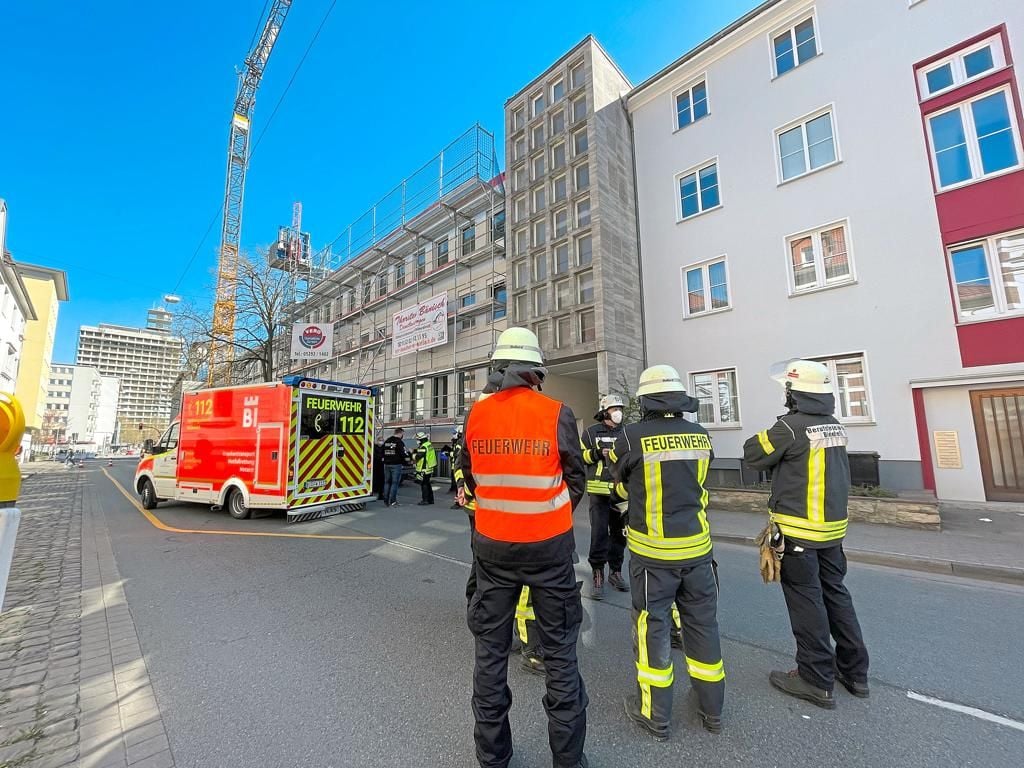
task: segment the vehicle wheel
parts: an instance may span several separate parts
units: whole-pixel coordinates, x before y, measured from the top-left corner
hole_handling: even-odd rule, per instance
[[[229,493],[226,505],[227,510],[233,518],[241,520],[249,518],[251,513],[250,509],[245,504],[244,497],[241,491],[237,489],[232,489]]]
[[[156,496],[155,489],[151,481],[148,479],[143,479],[140,490],[141,502],[144,509],[149,510],[156,508],[158,501]]]

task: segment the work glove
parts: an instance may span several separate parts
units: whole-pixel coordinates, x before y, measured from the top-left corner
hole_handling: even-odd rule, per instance
[[[781,565],[784,549],[784,539],[777,525],[771,519],[755,540],[759,549],[759,569],[764,583],[779,582],[781,577]]]

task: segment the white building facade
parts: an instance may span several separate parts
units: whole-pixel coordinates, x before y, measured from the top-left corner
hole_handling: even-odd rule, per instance
[[[117,415],[119,402],[120,386],[120,378],[108,376],[101,376],[101,382],[94,437],[95,442],[101,451],[109,449],[111,445],[116,445],[119,441],[119,427]]]
[[[10,255],[5,249],[7,210],[5,201],[0,198],[0,391],[13,393],[15,391],[27,321],[37,319],[28,291]]]
[[[1024,153],[1021,148],[1021,93],[1012,61],[1024,61],[1024,5],[995,0],[906,2],[889,0],[771,0],[634,89],[627,98],[633,123],[648,363],[673,363],[688,380],[688,390],[701,399],[700,421],[712,431],[719,481],[739,479],[743,439],[771,424],[782,409],[781,389],[766,376],[772,363],[795,357],[818,358],[830,367],[837,396],[837,415],[847,426],[851,452],[878,453],[880,484],[893,489],[934,490],[941,500],[1024,500]]]

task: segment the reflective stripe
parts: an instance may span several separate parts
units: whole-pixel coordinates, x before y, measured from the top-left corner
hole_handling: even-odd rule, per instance
[[[708,527],[705,512],[707,507],[709,496],[709,492],[706,486],[706,479],[710,464],[710,456],[698,462],[698,481],[702,489],[701,502],[701,510],[698,516],[701,518],[702,530],[708,530]]]
[[[717,682],[725,679],[724,665],[722,659],[713,664],[703,663],[686,656],[687,668],[689,675],[693,678],[708,682]]]
[[[614,489],[616,494],[623,499],[628,499],[628,491],[624,483],[620,483],[615,484]]]
[[[478,474],[474,473],[473,476],[477,486],[508,487],[538,489],[550,489],[559,487],[562,482],[562,474],[552,476],[532,475],[498,474]]]
[[[520,597],[517,605],[516,614],[517,625],[519,637],[524,647],[528,645],[528,640],[527,621],[531,620],[535,620],[536,616],[530,602],[530,587],[524,586],[521,591]]]
[[[613,483],[596,480],[589,480],[586,484],[586,491],[591,494],[602,495],[609,495],[613,487]]]
[[[710,451],[701,449],[692,449],[690,450],[676,450],[654,451],[643,454],[643,459],[645,463],[657,463],[671,461],[687,460],[691,461],[700,460],[706,460],[710,458]]]
[[[807,504],[807,519],[812,522],[824,522],[825,470],[825,448],[810,448],[808,457]]]
[[[766,455],[770,455],[774,453],[775,449],[768,436],[767,430],[756,433],[762,449]]]
[[[822,542],[831,541],[843,538],[846,534],[848,526],[848,520],[817,522],[798,517],[776,513],[773,514],[775,521],[784,535],[809,541]]]
[[[654,668],[638,662],[636,665],[638,682],[652,685],[656,687],[667,688],[672,686],[674,679],[674,667],[670,664],[669,668],[663,669]]]
[[[609,453],[608,458],[612,463],[616,463],[619,459],[619,458],[614,449],[609,449]]]
[[[642,540],[637,539],[638,534],[631,529],[627,527],[628,548],[632,553],[659,560],[670,561],[677,561],[694,559],[712,552],[712,542],[709,534],[699,534],[700,540],[689,546],[679,547],[652,546]]]
[[[644,464],[644,477],[646,501],[646,507],[645,512],[648,530],[653,537],[660,537],[663,531],[662,509],[663,495],[661,471],[661,465],[655,464]]]
[[[676,629],[681,631],[682,627],[681,615],[677,604],[673,601],[672,608],[672,620],[673,624]]]
[[[526,501],[517,501],[487,497],[481,493],[479,485],[477,491],[477,499],[480,505],[492,511],[516,514],[546,514],[557,510],[563,506],[570,503],[570,495],[568,489],[564,488],[559,494],[548,500]]]
[[[454,471],[453,476],[457,482],[464,481],[464,471],[460,468]]]
[[[647,634],[647,627],[648,611],[643,610],[639,613],[637,621],[638,653],[637,667],[648,667]],[[638,674],[638,682],[641,694],[641,712],[644,717],[651,718],[652,710],[652,700],[650,684],[641,679]]]

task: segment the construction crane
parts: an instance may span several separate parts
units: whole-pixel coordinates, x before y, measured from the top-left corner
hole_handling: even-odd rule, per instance
[[[236,286],[245,178],[249,157],[250,127],[256,94],[266,66],[293,0],[273,0],[270,10],[258,39],[252,47],[239,74],[239,80],[231,121],[216,292],[212,328],[212,340],[208,369],[208,384],[231,384],[231,369],[233,360],[236,304]]]

